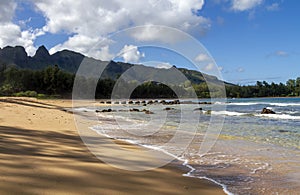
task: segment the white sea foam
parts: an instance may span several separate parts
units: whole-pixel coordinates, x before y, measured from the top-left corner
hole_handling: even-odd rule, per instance
[[[300,120],[300,116],[296,116],[285,114],[257,114],[254,116],[263,117],[272,118],[276,119],[280,119],[293,120]]]
[[[222,105],[224,104],[229,105],[245,106],[256,105],[268,105],[281,107],[294,106],[300,106],[300,103],[289,103],[277,102],[279,103],[275,102],[231,102],[227,103],[221,102],[216,102],[213,104]]]
[[[232,105],[245,106],[254,105],[263,104],[267,104],[269,103],[257,102],[237,102],[233,103],[228,103],[228,105]]]
[[[82,107],[80,108],[74,108],[74,111],[81,112],[95,112],[95,109],[88,108]]]
[[[300,106],[300,103],[269,103],[269,105],[277,106],[281,107],[294,106]]]
[[[220,115],[235,116],[241,116],[249,114],[247,113],[243,113],[231,111],[212,111],[211,114],[214,115]]]

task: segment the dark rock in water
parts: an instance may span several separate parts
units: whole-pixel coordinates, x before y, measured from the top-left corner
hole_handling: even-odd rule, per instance
[[[143,104],[145,104],[147,102],[144,100],[140,102]]]
[[[211,110],[207,110],[205,114],[211,115],[212,111]]]
[[[162,110],[164,110],[168,111],[169,110],[174,110],[174,108],[167,107]]]
[[[210,102],[199,102],[199,104],[213,104]]]
[[[158,103],[165,104],[167,102],[164,100],[162,100]]]
[[[126,101],[121,101],[123,102],[119,102],[122,104],[126,104]]]
[[[180,104],[180,102],[181,101],[177,100],[172,101],[175,103],[173,104]]]
[[[131,111],[129,112],[140,112],[140,110],[135,108],[133,108],[129,110]]]
[[[149,99],[148,104],[153,104],[153,102],[154,101],[150,100]]]
[[[95,110],[96,114],[97,113],[101,112],[99,110]]]
[[[286,133],[290,131],[286,130],[278,130],[278,132],[282,133]]]
[[[194,111],[202,111],[204,109],[200,108],[195,108]]]
[[[136,101],[135,104],[140,104],[140,101]]]
[[[143,106],[147,106],[147,104],[143,104]]]
[[[112,112],[112,109],[105,109],[100,112]],[[97,112],[97,111],[96,110],[96,112]]]
[[[146,109],[145,114],[153,114],[155,113],[148,110],[147,111]]]
[[[106,101],[106,104],[111,104],[111,101]]]
[[[115,102],[113,103],[115,104],[119,104],[119,102],[117,101]]]
[[[102,104],[106,103],[104,101],[100,101],[101,105]]]
[[[158,103],[158,100],[155,100],[154,103]]]
[[[196,104],[192,101],[183,101],[182,104]]]
[[[128,104],[133,104],[133,101],[129,101]]]
[[[263,109],[261,112],[261,114],[277,114],[275,112],[270,109],[264,108]]]

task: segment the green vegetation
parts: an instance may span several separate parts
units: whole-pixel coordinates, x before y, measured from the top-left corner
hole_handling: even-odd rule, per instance
[[[262,82],[258,81],[257,80],[256,85],[244,86],[227,86],[226,89],[227,97],[243,98],[254,97],[287,97],[300,96],[300,77],[296,78],[298,79],[291,79],[286,82],[286,84],[281,83],[277,84],[273,83],[273,81],[270,85],[268,82],[264,81]]]
[[[74,79],[74,75],[63,71],[58,68],[58,66],[50,66],[42,70],[31,70],[19,69],[15,67],[6,68],[4,65],[0,69],[0,96],[16,96],[45,98],[50,95],[68,96],[71,93]]]
[[[54,66],[49,66],[42,70],[35,70],[21,69],[13,67],[0,66],[0,96],[15,96],[45,98],[70,98],[71,96],[75,75],[75,74],[62,70],[56,65]],[[160,83],[149,81],[135,88],[130,98],[178,98],[173,89],[180,94],[180,97],[191,97],[191,94],[195,91],[198,97],[202,98],[217,97],[221,94],[221,88],[220,83],[212,83],[209,89],[205,82],[198,82],[198,83],[187,81],[178,85],[169,87]],[[226,88],[227,97],[236,98],[260,97],[299,96],[300,94],[300,77],[295,80],[291,79],[286,82],[286,84],[281,83],[277,84],[257,81],[256,85],[242,86],[225,84]],[[109,78],[98,80],[95,97],[98,98],[110,98],[113,89],[117,81]],[[83,90],[90,87],[88,86],[92,86],[93,80],[87,79],[80,77],[80,84]],[[135,81],[131,81],[125,84],[122,88],[125,91],[136,85]]]

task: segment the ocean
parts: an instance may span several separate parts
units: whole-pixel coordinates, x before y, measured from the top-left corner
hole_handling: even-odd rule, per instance
[[[91,127],[92,131],[111,138],[125,141],[142,146],[152,150],[158,150],[174,156],[191,170],[183,176],[208,179],[222,186],[227,194],[300,194],[300,98],[244,98],[246,99],[209,100],[211,99],[190,100],[185,104],[168,105],[154,104],[144,106],[140,104],[106,104],[108,106],[77,108],[77,111],[97,113],[94,110],[99,110],[97,114],[98,120],[102,123]],[[212,134],[216,139],[206,153],[201,153],[201,147],[205,141],[205,136]],[[178,131],[180,134],[180,144],[165,144],[171,141]],[[153,114],[146,114],[142,112],[126,112],[133,108],[141,110],[145,109],[150,110]],[[273,110],[277,114],[261,114],[263,107]],[[115,112],[101,112],[101,110],[110,108]],[[196,104],[200,102],[209,102],[213,104]],[[211,123],[220,122],[217,126]],[[213,129],[220,127],[220,131]]]

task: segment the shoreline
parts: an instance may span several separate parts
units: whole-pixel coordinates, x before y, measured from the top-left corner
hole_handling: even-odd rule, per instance
[[[102,162],[90,153],[79,136],[75,126],[72,114],[65,111],[62,109],[72,108],[72,100],[41,100],[33,98],[21,98],[5,97],[0,99],[1,112],[0,117],[0,130],[2,142],[0,149],[0,170],[2,174],[0,178],[0,192],[13,194],[24,193],[44,194],[59,193],[72,193],[76,194],[89,193],[104,193],[108,194],[115,193],[123,194],[142,193],[146,191],[150,193],[169,194],[193,194],[197,193],[208,194],[225,194],[220,186],[206,179],[201,179],[181,176],[185,173],[174,162],[162,167],[154,170],[141,172],[134,172],[126,171],[114,168],[109,165]],[[134,145],[126,144],[121,144],[125,146],[137,151],[141,150]]]

